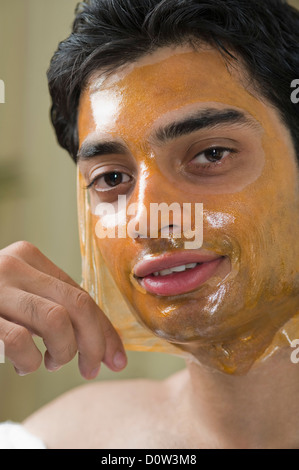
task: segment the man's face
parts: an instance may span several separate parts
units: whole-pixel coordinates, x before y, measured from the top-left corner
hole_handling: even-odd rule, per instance
[[[117,205],[118,195],[126,196],[127,206],[134,204],[135,211],[109,223],[132,227],[125,238],[96,238],[98,247],[120,290],[141,322],[157,335],[188,351],[203,363],[228,373],[241,373],[246,371],[272,342],[273,337],[286,321],[297,313],[299,286],[299,197],[296,158],[290,135],[275,110],[250,89],[242,68],[231,68],[216,50],[208,48],[198,51],[182,47],[162,49],[126,67],[104,80],[95,75],[81,95],[78,124],[80,149],[78,165],[89,189],[93,218],[93,234],[107,223],[97,213],[97,206],[103,202]],[[175,202],[182,206],[186,203],[203,203],[203,244],[201,248],[186,249],[184,235],[180,238],[174,237],[176,220],[160,221],[157,239],[150,236],[150,204],[165,203],[169,206]],[[161,270],[185,264],[185,271],[166,273]],[[162,232],[171,225],[169,236],[162,239]]]

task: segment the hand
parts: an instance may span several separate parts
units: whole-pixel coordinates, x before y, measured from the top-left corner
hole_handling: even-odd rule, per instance
[[[78,351],[79,368],[82,376],[87,379],[92,379],[98,374],[101,362],[105,363],[110,369],[115,371],[123,369],[126,364],[126,357],[121,339],[109,320],[89,295],[65,273],[54,264],[34,246],[27,242],[18,242],[0,250],[0,338],[5,344],[5,355],[13,364],[17,372],[22,376],[38,369],[42,361],[42,355],[33,340],[32,333],[42,337],[47,349],[44,356],[45,367],[49,370],[56,370],[73,359]]]

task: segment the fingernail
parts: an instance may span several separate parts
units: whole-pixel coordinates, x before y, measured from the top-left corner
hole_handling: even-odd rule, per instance
[[[125,354],[123,352],[119,351],[115,354],[113,362],[116,368],[118,369],[122,369],[126,366],[127,362],[127,358]]]
[[[51,363],[47,365],[47,367],[48,371],[53,372],[57,371],[63,366],[59,365],[55,364],[57,363],[52,363],[51,361]]]
[[[90,372],[89,376],[91,379],[96,378],[97,375],[99,374],[101,366],[99,366],[97,367]]]
[[[19,376],[24,376],[28,374],[27,372],[24,372],[20,370],[15,367],[15,370]]]

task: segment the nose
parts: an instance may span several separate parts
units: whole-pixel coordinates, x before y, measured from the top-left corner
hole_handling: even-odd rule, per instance
[[[138,179],[134,189],[127,212],[129,219],[127,230],[128,236],[135,239],[142,238],[156,238],[160,237],[167,238],[171,232],[175,238],[181,235],[181,195],[179,190],[175,190],[173,185],[156,167],[149,168],[144,162],[141,166]]]

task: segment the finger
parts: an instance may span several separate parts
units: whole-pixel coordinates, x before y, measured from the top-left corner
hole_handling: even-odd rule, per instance
[[[3,341],[5,349],[5,355],[13,364],[19,375],[24,375],[36,371],[39,367],[42,361],[42,355],[33,340],[31,335],[27,329],[21,326],[10,322],[0,317],[0,339]]]
[[[63,305],[68,312],[73,325],[79,353],[79,366],[81,374],[86,378],[93,378],[96,374],[102,361],[110,368],[115,371],[122,369],[124,367],[117,358],[120,352],[125,354],[121,339],[111,323],[94,301],[85,291],[76,289],[68,284],[54,278],[50,278],[42,273],[39,277],[39,295],[44,296],[46,295],[57,303]]]
[[[54,278],[48,279],[46,275],[41,275],[42,281],[39,286],[39,290],[42,296],[47,288],[48,297],[55,298],[56,302],[64,306],[69,314],[73,325],[79,353],[79,368],[82,375],[87,379],[94,378],[99,370],[102,360],[110,368],[115,371],[122,369],[125,365],[121,365],[119,360],[115,362],[115,357],[120,350],[124,353],[122,341],[112,324],[93,300],[85,291],[80,291],[66,283],[59,281]]]
[[[15,322],[19,325],[43,338],[43,340],[47,348],[48,353],[45,359],[45,364],[48,369],[54,370],[70,361],[75,355],[77,351],[77,344],[71,320],[68,313],[64,307],[50,300],[22,290],[14,288],[6,288],[5,295],[1,300],[1,314],[7,320]]]
[[[0,255],[6,255],[11,256],[21,261],[26,263],[37,270],[44,273],[54,277],[80,289],[81,289],[80,285],[75,282],[72,278],[56,265],[39,250],[39,249],[29,242],[25,241],[20,241],[10,245],[6,247],[2,250],[0,250]]]
[[[103,359],[108,367],[115,371],[122,369],[126,365],[121,362],[120,356],[125,354],[121,339],[111,323],[94,301],[85,291],[41,272],[22,261],[9,257],[11,262],[14,266],[10,267],[10,271],[15,273],[14,278],[14,283],[18,288],[32,293],[39,297],[48,299],[54,303],[63,306],[68,313],[73,327],[79,354],[79,366],[81,374],[86,378],[91,378],[95,376]],[[34,325],[42,335],[46,338],[47,331],[35,323]],[[34,311],[34,304],[29,307],[30,316]],[[49,352],[53,357],[53,348]],[[41,318],[43,322],[45,313]],[[43,306],[40,311],[44,311]],[[31,317],[28,322],[32,322]]]
[[[81,373],[85,378],[91,378],[95,376],[99,368],[102,359],[111,370],[120,370],[126,365],[126,355],[120,338],[111,323],[90,296],[73,281],[57,267],[32,245],[25,242],[19,242],[6,248],[4,253],[16,255],[20,265],[13,271],[18,273],[20,286],[25,290],[30,290],[37,295],[49,298],[53,301],[64,306],[69,313],[74,326],[79,352],[79,365]],[[47,272],[51,272],[51,276],[47,276]]]
[[[125,350],[123,344],[119,339],[120,339],[118,334],[109,319],[105,316],[103,316],[102,321],[102,325],[103,333],[105,338],[106,346],[105,353],[103,361],[110,369],[115,371],[122,370],[127,364],[127,358]]]

